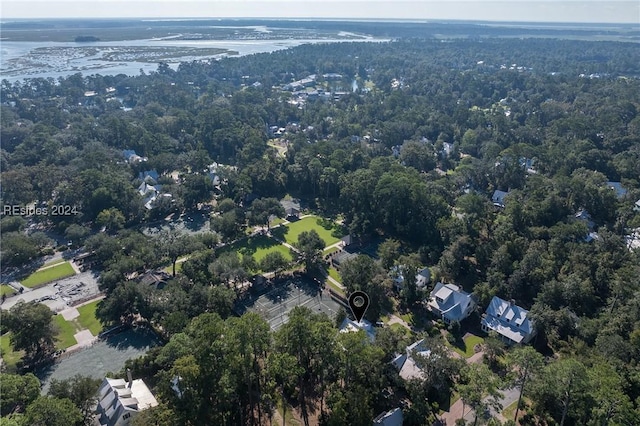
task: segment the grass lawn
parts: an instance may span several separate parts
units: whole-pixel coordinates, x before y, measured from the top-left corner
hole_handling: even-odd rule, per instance
[[[464,347],[454,346],[456,345],[450,345],[451,348],[462,356],[468,358],[475,354],[474,349],[475,345],[484,343],[484,340],[482,337],[472,335],[467,337],[463,340],[464,344]],[[448,341],[446,345],[449,345]]]
[[[56,280],[75,275],[75,271],[74,270],[69,262],[65,262],[43,270],[36,271],[21,282],[22,285],[30,288]]]
[[[56,348],[61,349],[65,349],[77,343],[74,335],[77,331],[73,323],[66,321],[62,315],[55,315],[54,318],[54,322],[58,329],[58,333],[56,337]]]
[[[13,295],[15,292],[15,291],[11,286],[2,284],[0,287],[0,296],[5,296],[3,295],[9,296]]]
[[[16,367],[17,362],[24,356],[24,351],[14,351],[11,345],[10,340],[10,333],[6,333],[0,337],[0,349],[3,359],[6,364],[8,372],[12,372]]]
[[[334,283],[330,281],[327,281],[330,287],[337,293],[341,295],[346,296],[346,295],[343,289],[338,286]]]
[[[515,412],[517,404],[517,400],[508,406],[503,409],[502,414],[506,419],[513,419]]]
[[[342,280],[340,275],[338,271],[333,267],[329,267],[328,272],[329,276],[337,281],[337,282],[342,283]]]
[[[326,247],[340,241],[340,238],[332,236],[332,229],[327,229],[317,223],[320,218],[316,216],[311,216],[290,223],[285,226],[282,226],[273,230],[273,234],[291,244],[296,243],[300,234],[305,231],[315,230],[324,241]]]
[[[103,327],[99,320],[95,316],[97,305],[101,300],[98,300],[79,307],[77,309],[79,312],[79,317],[75,319],[83,329],[89,329],[93,335],[96,336],[101,332]]]
[[[279,225],[285,222],[285,219],[277,217],[270,221],[270,227],[274,227]]]
[[[393,329],[394,331],[398,331],[402,333],[407,337],[411,337],[412,335],[412,331],[408,329],[401,324],[397,323],[396,323],[389,325],[389,328]]]
[[[182,268],[184,261],[178,261],[176,264],[176,274],[180,273]],[[163,269],[163,270],[168,273],[171,274],[173,273],[173,266],[171,265],[168,266]]]
[[[277,241],[265,235],[260,235],[250,238],[244,239],[222,249],[221,252],[235,251],[236,252],[243,255],[245,254],[252,255],[257,262],[260,262],[269,252],[280,252],[288,261],[292,261],[293,259],[290,249],[284,246]]]

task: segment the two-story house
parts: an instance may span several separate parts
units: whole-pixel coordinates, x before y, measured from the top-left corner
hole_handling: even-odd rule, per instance
[[[493,331],[497,333],[505,343],[509,344],[518,343],[524,344],[529,343],[536,333],[533,321],[530,319],[528,311],[518,306],[512,301],[506,301],[496,296],[494,296],[483,317],[481,324],[483,331],[488,332]]]

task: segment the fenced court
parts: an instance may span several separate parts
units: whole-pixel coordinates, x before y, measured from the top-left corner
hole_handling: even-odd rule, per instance
[[[296,306],[304,306],[317,313],[324,312],[331,318],[335,317],[342,306],[323,293],[317,283],[306,277],[296,277],[272,284],[254,288],[235,308],[239,315],[249,311],[259,313],[270,325],[272,330],[276,330],[288,321],[289,312]]]

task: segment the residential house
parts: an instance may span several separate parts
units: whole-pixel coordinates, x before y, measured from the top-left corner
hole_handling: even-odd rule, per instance
[[[163,289],[166,285],[168,280],[171,279],[171,275],[164,271],[154,271],[152,272],[148,272],[141,276],[138,281],[140,284],[153,287],[157,289]]]
[[[215,162],[209,165],[208,165],[206,170],[204,171],[211,180],[214,186],[216,186],[220,185],[220,178],[218,174],[219,164]]]
[[[363,330],[369,339],[370,341],[374,341],[376,332],[374,327],[368,320],[364,319],[358,322],[352,320],[348,318],[345,318],[339,328],[339,333],[357,332]]]
[[[392,268],[390,273],[393,279],[394,286],[398,291],[402,290],[404,284],[403,265],[399,265]],[[430,269],[425,267],[416,273],[415,282],[417,287],[420,289],[424,288],[430,281]]]
[[[536,330],[533,322],[529,316],[529,311],[515,305],[514,301],[506,301],[494,295],[483,317],[481,324],[482,330],[486,332],[494,331],[499,335],[504,342],[509,344],[518,343],[524,344],[529,343],[536,333]]]
[[[335,268],[339,270],[344,263],[357,257],[357,254],[342,250],[343,251],[336,252],[331,255],[331,263]]]
[[[405,353],[396,355],[391,364],[399,371],[399,374],[403,379],[408,381],[415,378],[420,380],[423,376],[423,373],[416,363],[414,356],[419,355],[425,357],[430,356],[431,352],[425,345],[424,339],[420,339],[407,347]]]
[[[396,408],[389,411],[381,413],[373,419],[373,426],[402,426],[403,422],[403,413],[400,408]]]
[[[431,292],[429,300],[427,303],[427,308],[436,315],[442,318],[445,323],[460,322],[469,316],[476,307],[476,303],[472,295],[462,290],[457,286],[453,284],[444,284],[439,281]]]
[[[505,207],[505,198],[508,194],[508,191],[506,192],[499,190],[495,190],[492,196],[492,201],[494,205],[498,207],[503,208]]]
[[[640,227],[636,228],[629,231],[628,230],[629,234],[625,235],[625,240],[627,244],[628,249],[631,251],[640,248]]]
[[[587,225],[588,231],[587,235],[584,237],[584,241],[589,242],[599,239],[599,235],[594,230],[595,224],[592,220],[590,215],[585,209],[581,209],[575,214],[575,218],[580,221],[581,221]]]
[[[639,212],[640,212],[640,199],[639,199],[635,202],[633,210]]]
[[[130,164],[147,161],[147,157],[142,157],[136,154],[137,153],[133,150],[123,150],[123,155],[125,159],[126,162]]]
[[[284,208],[286,217],[293,219],[298,219],[300,215],[300,205],[297,201],[291,200],[281,200],[280,203]]]
[[[139,173],[138,178],[144,182],[146,182],[152,184],[156,184],[159,177],[159,176],[158,172],[154,169],[154,170],[145,171]]]
[[[102,383],[99,389],[98,394],[99,401],[97,405],[97,420],[101,426],[127,426],[138,413],[148,408],[155,407],[158,403],[153,395],[144,382],[140,379],[132,380],[130,371],[128,371],[128,380],[105,378]]]

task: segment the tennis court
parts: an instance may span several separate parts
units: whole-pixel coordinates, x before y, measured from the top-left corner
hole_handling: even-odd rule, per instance
[[[272,330],[276,330],[288,321],[289,312],[296,306],[304,306],[315,312],[323,312],[333,319],[342,307],[327,294],[323,294],[321,288],[312,280],[304,276],[290,279],[273,284],[255,288],[253,292],[235,307],[239,314],[250,311],[260,314],[270,325]]]

